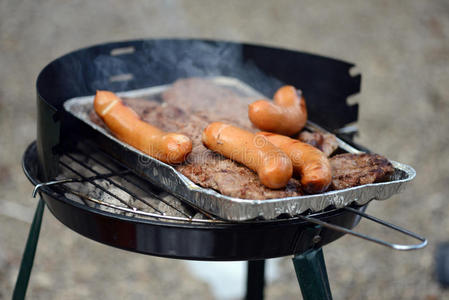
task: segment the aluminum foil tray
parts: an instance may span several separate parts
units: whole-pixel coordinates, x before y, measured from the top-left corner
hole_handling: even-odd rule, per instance
[[[95,130],[101,132],[104,137],[115,143],[119,147],[114,147],[115,155],[131,168],[154,184],[185,201],[222,219],[233,221],[243,221],[257,218],[270,219],[278,218],[279,214],[293,216],[311,211],[315,212],[320,211],[330,206],[341,208],[353,203],[363,205],[374,199],[384,200],[401,191],[415,177],[416,173],[412,167],[395,161],[391,161],[395,170],[389,181],[364,185],[346,189],[318,194],[263,200],[252,200],[236,198],[223,195],[214,190],[200,187],[171,166],[149,156],[115,138],[111,133],[92,122],[89,117],[89,112],[92,108],[94,96],[88,96],[75,98],[65,101],[64,106],[65,110],[90,126]],[[226,77],[209,78],[217,84],[234,90],[243,95],[264,98],[261,94],[237,79]],[[118,93],[121,97],[157,98],[157,95],[169,87],[168,85],[154,87]],[[361,153],[361,151],[338,139],[340,151],[352,153]],[[305,127],[312,131],[319,130],[326,132],[317,125],[309,121]]]

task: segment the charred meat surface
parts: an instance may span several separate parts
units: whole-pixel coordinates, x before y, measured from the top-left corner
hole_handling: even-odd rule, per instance
[[[299,135],[299,140],[303,142],[311,145],[319,149],[326,154],[328,158],[338,147],[338,143],[335,135],[328,133],[318,132],[314,132],[302,131]]]
[[[333,179],[331,184],[333,189],[338,190],[361,185],[377,182],[387,181],[394,171],[392,164],[383,156],[376,154],[353,154],[347,153],[345,154],[341,154],[330,158],[330,162],[332,167]]]

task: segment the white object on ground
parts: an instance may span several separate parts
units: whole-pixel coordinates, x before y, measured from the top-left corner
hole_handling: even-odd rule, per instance
[[[247,262],[238,261],[236,262],[215,262],[193,261],[186,261],[189,271],[196,277],[208,283],[216,299],[221,300],[241,299],[245,296],[246,290]],[[278,262],[279,258],[266,260],[265,273],[265,279],[267,284],[275,280],[279,275]]]

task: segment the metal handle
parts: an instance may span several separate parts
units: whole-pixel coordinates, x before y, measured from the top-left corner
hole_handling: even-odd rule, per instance
[[[36,185],[35,186],[32,193],[32,197],[35,198],[39,189],[45,186],[55,185],[65,183],[79,181],[79,180],[71,178],[66,178],[68,179],[63,179],[59,180],[44,182],[45,183],[40,183]]]
[[[36,185],[35,186],[32,193],[32,197],[35,198],[37,193],[39,189],[45,186],[57,185],[60,184],[74,182],[80,182],[91,181],[99,179],[104,179],[115,176],[120,175],[125,175],[130,173],[129,169],[124,171],[114,172],[92,176],[87,178],[65,178],[57,180],[40,183]]]
[[[347,228],[325,222],[315,218],[305,216],[301,216],[301,218],[309,222],[337,231],[349,234],[390,248],[397,250],[404,251],[416,250],[420,249],[426,246],[428,242],[426,238],[422,237],[417,234],[398,226],[387,222],[365,213],[349,207],[345,207],[344,209],[348,211],[387,227],[411,237],[412,237],[422,242],[418,244],[396,244],[392,243],[360,233]]]

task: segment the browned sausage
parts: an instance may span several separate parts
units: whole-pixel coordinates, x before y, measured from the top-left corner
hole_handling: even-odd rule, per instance
[[[219,122],[213,122],[203,132],[202,139],[203,143],[206,147],[227,157],[243,164],[257,173],[260,180],[265,186],[275,189],[285,187],[292,175],[292,164],[290,159],[286,154],[269,142],[262,136],[257,137],[256,135],[250,132],[234,126]]]
[[[274,94],[274,103],[266,100],[259,100],[249,105],[248,115],[252,123],[258,128],[262,130],[290,136],[300,131],[305,126],[307,119],[307,111],[305,101],[300,92],[296,90],[293,86],[283,86]]]
[[[189,137],[176,133],[167,133],[141,120],[137,114],[133,110],[122,103],[122,100],[113,93],[108,91],[97,91],[94,101],[94,109],[115,136],[122,141],[130,145],[155,158],[167,163],[174,164],[183,162],[192,149],[192,142]]]
[[[258,135],[266,137],[270,142],[285,152],[290,158],[292,160],[294,175],[300,176],[301,184],[304,190],[310,193],[319,193],[327,190],[332,180],[332,171],[330,163],[325,154],[318,149],[310,145],[288,137],[276,134],[265,132],[261,132],[256,134]]]

